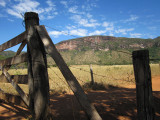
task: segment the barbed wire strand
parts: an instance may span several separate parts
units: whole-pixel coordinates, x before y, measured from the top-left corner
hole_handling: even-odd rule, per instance
[[[50,68],[59,79],[68,87],[68,85],[57,73],[51,68]]]
[[[90,71],[84,70],[80,68],[75,68],[77,67],[70,66],[70,67],[81,70],[82,71],[90,73]],[[109,76],[100,75],[93,72],[93,74],[101,77],[106,77],[107,78]]]
[[[70,88],[68,84],[64,81],[63,80],[54,70],[50,68],[59,79],[63,81],[64,84],[65,82],[66,87],[67,85],[68,91],[73,93]],[[72,113],[74,120],[75,120],[75,115],[74,104],[73,97],[71,95],[71,100],[70,98],[72,105]]]

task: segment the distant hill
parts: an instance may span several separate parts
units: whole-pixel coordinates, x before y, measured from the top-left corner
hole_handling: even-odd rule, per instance
[[[88,49],[106,51],[110,50],[125,49],[134,49],[132,50],[139,49],[155,47],[160,47],[160,37],[158,37],[154,39],[150,39],[132,38],[119,37],[105,36],[88,36],[90,37],[85,37],[74,39],[63,41],[56,44],[57,49],[61,50],[59,51],[72,50],[90,50]]]
[[[68,65],[85,64],[94,64],[105,65],[124,64],[131,64],[132,62],[132,57],[131,55],[132,51],[136,50],[145,49],[149,49],[150,53],[150,58],[155,59],[160,59],[160,37],[158,37],[154,39],[150,39],[132,38],[119,37],[105,36],[87,36],[89,37],[85,37],[74,39],[59,42],[56,46],[56,47],[59,51]],[[4,51],[0,53],[0,60],[10,57],[14,56],[16,53],[12,51]],[[49,65],[54,64],[55,64],[53,60],[48,56]],[[155,62],[160,62],[158,61],[151,61],[152,63]]]
[[[90,37],[85,37],[74,39],[63,41],[57,44],[56,45],[57,49],[59,50],[65,60],[68,64],[99,64],[103,65],[122,64],[131,64],[132,62],[132,60],[131,55],[125,53],[132,53],[132,51],[136,50],[145,49],[149,49],[150,53],[150,58],[154,59],[154,58],[158,59],[156,58],[160,59],[160,37],[158,37],[154,39],[150,39],[132,38],[119,37],[105,36],[88,36]]]
[[[14,56],[16,53],[13,51],[2,51],[4,52],[0,52],[0,60],[1,60]]]

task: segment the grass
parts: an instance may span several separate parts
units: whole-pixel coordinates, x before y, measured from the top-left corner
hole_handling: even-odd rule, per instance
[[[131,65],[116,65],[108,66],[92,65],[92,67],[94,75],[95,86],[90,86],[91,77],[90,74],[90,69],[88,65],[72,65],[74,66],[70,66],[70,68],[73,73],[81,85],[82,86],[83,86],[85,90],[92,89],[105,89],[105,87],[110,86],[115,86],[119,87],[130,84],[134,84],[134,77],[133,66]],[[60,71],[57,67],[49,67],[48,70],[49,75],[50,91],[52,93],[63,93],[68,92],[70,93],[71,91],[68,85]],[[9,93],[13,94],[17,94],[17,93],[13,88],[10,83],[0,83],[0,88],[6,92]],[[151,66],[152,77],[160,75],[160,68],[158,64],[153,64],[149,65]],[[18,75],[27,74],[27,69],[12,69],[8,72],[12,75]],[[22,85],[21,83],[20,87],[27,93],[28,93],[28,86],[26,85]]]

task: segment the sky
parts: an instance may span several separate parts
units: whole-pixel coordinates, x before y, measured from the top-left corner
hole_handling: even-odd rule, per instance
[[[55,44],[61,41],[80,37],[96,35],[100,35],[120,37],[139,38],[155,38],[160,36],[160,9],[159,4],[160,6],[160,0],[0,0],[0,44],[5,42],[25,31],[24,22],[24,16],[25,12],[35,12],[39,14],[40,21],[40,25],[45,25],[46,28],[50,36]],[[14,51],[18,48],[16,47],[10,49]]]

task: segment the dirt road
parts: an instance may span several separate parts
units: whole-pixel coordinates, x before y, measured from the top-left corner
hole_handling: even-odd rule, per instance
[[[128,88],[124,88],[112,87],[104,91],[91,91],[87,93],[90,100],[91,101],[95,104],[95,106],[103,119],[104,120],[136,120],[136,96],[135,85],[130,85],[132,86],[128,86]],[[52,114],[53,114],[55,120],[87,120],[85,114],[81,108],[73,94],[64,94],[60,95],[52,95],[50,101],[51,101],[50,105]],[[29,113],[26,109],[22,109],[21,107],[15,106],[12,104],[7,104],[1,101],[0,106],[0,120],[24,120],[28,118],[30,114]],[[155,103],[156,116],[155,120],[160,120],[160,76],[156,77],[153,77],[152,80],[153,91]]]

